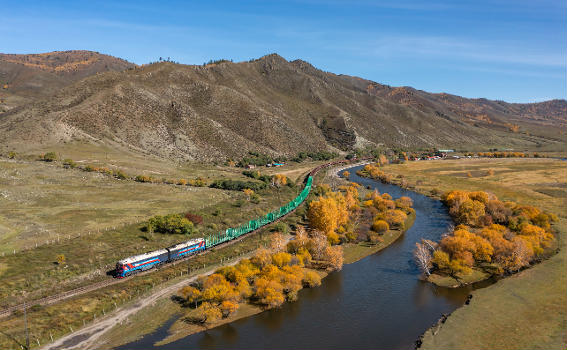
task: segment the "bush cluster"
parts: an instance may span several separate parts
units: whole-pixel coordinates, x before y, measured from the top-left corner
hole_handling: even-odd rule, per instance
[[[188,235],[196,232],[193,222],[179,214],[170,214],[163,216],[155,216],[149,219],[145,229],[150,232],[156,232],[170,234],[184,234]]]
[[[368,232],[368,241],[375,243],[379,242],[383,239],[379,237],[389,230],[393,228],[402,230],[405,229],[405,224],[408,215],[414,212],[412,199],[408,197],[401,197],[395,200],[387,193],[381,194],[376,190],[374,192],[367,194],[367,195],[363,204],[367,208],[374,214],[373,221],[371,228],[373,232]]]
[[[433,264],[435,268],[453,275],[458,273],[465,274],[470,273],[473,266],[488,263],[496,264],[499,271],[514,272],[527,265],[545,251],[554,239],[551,229],[551,223],[557,220],[556,215],[543,212],[534,206],[525,206],[512,202],[502,202],[494,195],[481,191],[470,192],[464,191],[450,191],[443,196],[443,201],[448,205],[450,214],[460,225],[450,234],[443,238],[433,256]]]
[[[391,181],[391,176],[380,170],[380,166],[379,162],[374,164],[368,164],[366,165],[361,169],[357,171],[357,175],[377,180],[379,180],[386,183]]]
[[[266,183],[258,182],[245,181],[235,180],[216,180],[208,187],[227,190],[242,191],[245,189],[250,189],[254,191],[258,191],[266,188],[267,187]]]
[[[319,151],[317,152],[299,152],[296,157],[292,158],[291,160],[295,162],[301,162],[307,159],[307,158],[311,158],[313,161],[324,160],[330,160],[337,157],[339,155],[333,152],[323,151]]]
[[[318,273],[305,267],[322,266],[331,269],[340,269],[342,265],[342,247],[331,247],[327,241],[326,237],[320,233],[310,238],[303,228],[298,228],[296,239],[286,245],[283,236],[279,233],[273,234],[271,250],[259,249],[252,258],[242,260],[235,265],[222,267],[213,274],[200,277],[195,285],[183,287],[178,293],[181,301],[185,306],[192,308],[188,314],[186,319],[191,322],[198,323],[211,323],[231,315],[237,310],[242,302],[247,302],[267,308],[280,307],[286,300],[292,301],[297,299],[298,293],[303,287],[315,287],[321,285],[321,278]]]

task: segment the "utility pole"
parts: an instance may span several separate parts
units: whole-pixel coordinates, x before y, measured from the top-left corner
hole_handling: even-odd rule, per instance
[[[27,317],[26,302],[24,298],[24,320],[25,326],[26,344],[26,350],[29,350],[30,348],[29,337],[29,333],[27,319]]]

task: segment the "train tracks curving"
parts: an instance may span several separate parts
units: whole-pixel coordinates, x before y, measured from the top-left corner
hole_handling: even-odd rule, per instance
[[[45,306],[73,297],[93,291],[102,288],[121,283],[127,281],[131,278],[136,278],[134,276],[124,279],[109,279],[87,285],[49,296],[13,306],[0,310],[0,319],[10,315],[15,311],[20,311],[27,307],[38,305]],[[348,160],[339,161],[331,162],[320,165],[313,169],[308,174],[308,176],[314,176],[322,169],[341,164],[347,164],[352,162]],[[259,231],[265,227],[261,227],[235,239],[219,244],[218,247],[221,248],[235,243],[254,233]],[[173,266],[183,262],[185,262],[196,256],[207,254],[211,250],[207,250],[203,252],[171,263],[166,266]],[[136,276],[141,276],[158,270],[160,269],[152,269],[136,274]],[[294,212],[297,209],[292,209],[294,210],[272,222],[278,222]],[[355,159],[356,162],[371,159],[369,158]]]

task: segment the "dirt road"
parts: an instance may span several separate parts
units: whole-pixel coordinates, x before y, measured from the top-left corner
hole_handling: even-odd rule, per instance
[[[56,340],[52,343],[41,347],[46,350],[53,349],[61,350],[74,349],[91,349],[96,347],[101,336],[118,324],[125,322],[131,316],[135,314],[145,307],[150,306],[160,298],[169,296],[173,294],[182,287],[197,279],[198,276],[214,272],[220,266],[215,266],[208,269],[204,270],[199,274],[180,281],[174,284],[158,290],[133,304],[120,308],[104,317],[98,320],[93,324],[83,328]],[[240,260],[236,260],[226,265],[233,265]]]

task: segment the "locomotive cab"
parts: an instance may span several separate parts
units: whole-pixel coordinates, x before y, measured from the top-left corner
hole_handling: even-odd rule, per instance
[[[125,270],[123,264],[122,265],[119,261],[116,265],[115,272],[115,276],[122,279],[124,271]]]

